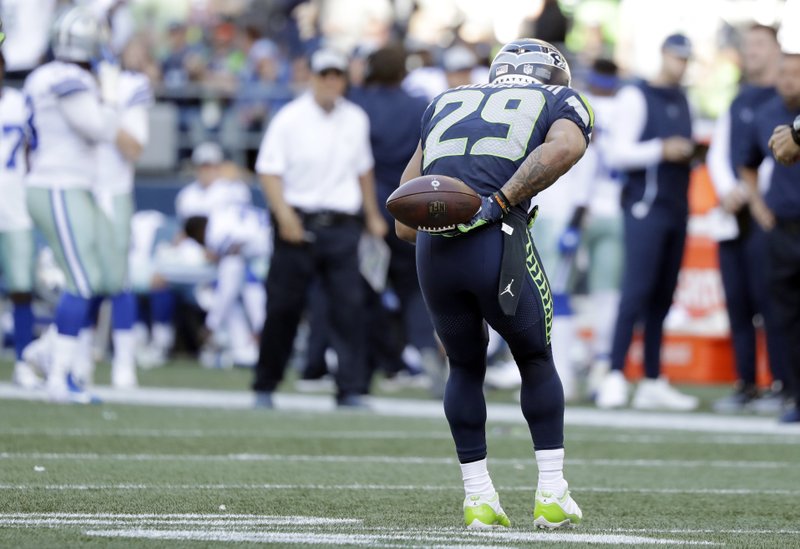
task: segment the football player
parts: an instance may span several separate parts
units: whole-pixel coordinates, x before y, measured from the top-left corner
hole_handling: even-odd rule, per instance
[[[154,102],[149,79],[141,73],[126,71],[112,74],[120,69],[114,61],[104,60],[98,66],[101,81],[112,87],[103,94],[107,103],[115,106],[120,114],[120,128],[114,143],[99,143],[97,152],[98,168],[93,193],[101,211],[98,241],[104,276],[103,293],[112,299],[112,331],[113,353],[111,382],[114,387],[129,388],[137,385],[134,338],[132,329],[136,318],[136,300],[129,286],[127,272],[131,233],[131,220],[134,210],[133,189],[135,164],[147,142],[149,133],[147,108]]]
[[[269,217],[266,210],[246,205],[230,205],[212,210],[209,216],[193,216],[187,220],[184,228],[186,235],[205,248],[208,256],[217,266],[215,287],[209,304],[205,321],[212,342],[218,347],[228,347],[231,351],[233,364],[243,366],[254,366],[258,356],[257,342],[264,323],[266,294],[263,282],[255,279],[248,266],[252,261],[265,259],[269,255],[271,238]]]
[[[450,362],[450,374],[444,395],[444,407],[456,448],[465,488],[464,517],[467,527],[510,526],[510,522],[502,507],[487,469],[486,409],[483,391],[487,342],[486,321],[507,341],[522,376],[521,406],[532,436],[539,473],[534,512],[536,527],[555,528],[579,524],[583,515],[571,496],[563,472],[564,449],[563,432],[564,392],[554,364],[550,345],[553,305],[549,285],[528,230],[530,199],[552,184],[581,158],[590,139],[594,114],[586,101],[570,87],[570,69],[562,54],[553,45],[539,40],[521,39],[504,45],[491,64],[490,83],[453,88],[434,99],[423,116],[421,140],[401,179],[401,183],[423,174],[440,174],[460,178],[482,195],[482,206],[472,219],[445,234],[424,233],[396,223],[397,236],[416,243],[419,277],[425,300]]]
[[[71,372],[77,358],[79,330],[85,325],[91,298],[101,286],[102,280],[96,229],[99,211],[90,191],[95,178],[97,147],[98,143],[114,141],[118,134],[119,118],[115,109],[102,103],[97,81],[90,71],[91,64],[99,58],[100,49],[107,39],[107,27],[81,6],[68,9],[55,21],[51,43],[54,60],[39,67],[28,76],[24,85],[33,143],[29,172],[26,177],[28,210],[35,224],[43,233],[67,279],[67,285],[55,312],[56,337],[53,346],[52,361],[47,380],[48,391],[54,400],[86,400],[86,392],[70,390],[67,377]]]
[[[34,249],[32,225],[25,202],[24,174],[27,170],[26,149],[28,145],[29,137],[24,95],[16,89],[4,86],[5,56],[0,51],[0,121],[4,134],[0,142],[0,192],[4,198],[0,202],[0,261],[6,290],[13,305],[14,341],[16,360],[13,377],[15,383],[21,387],[34,388],[42,382],[30,367],[22,360],[22,351],[33,339],[34,318],[31,306],[34,264]]]

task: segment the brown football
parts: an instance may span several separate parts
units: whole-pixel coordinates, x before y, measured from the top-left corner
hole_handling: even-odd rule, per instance
[[[400,222],[421,231],[430,232],[438,232],[454,228],[458,224],[468,222],[480,208],[481,198],[476,192],[460,179],[439,175],[425,175],[410,180],[397,188],[388,198],[386,204],[388,211]]]

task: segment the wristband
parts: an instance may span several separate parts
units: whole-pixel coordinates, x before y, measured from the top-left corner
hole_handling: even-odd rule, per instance
[[[510,208],[510,204],[508,199],[502,191],[503,190],[499,190],[494,194],[494,198],[505,214]]]
[[[794,141],[800,147],[800,115],[795,118],[795,119],[791,127],[791,134]]]

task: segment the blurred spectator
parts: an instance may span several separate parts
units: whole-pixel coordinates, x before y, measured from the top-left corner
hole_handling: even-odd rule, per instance
[[[488,81],[488,67],[479,66],[477,54],[465,44],[458,43],[449,47],[441,53],[441,62],[437,65],[422,65],[412,70],[405,78],[402,84],[404,89],[413,96],[421,97],[429,101],[450,88]],[[429,58],[431,52],[424,51],[416,53],[421,61]]]
[[[147,77],[152,87],[161,82],[162,77],[161,70],[158,63],[152,55],[152,53],[143,35],[136,35],[125,45],[121,52],[120,59],[122,68],[129,71],[133,71],[141,73]]]
[[[446,89],[453,88],[474,83],[472,76],[473,69],[477,66],[478,59],[474,52],[466,46],[461,44],[457,44],[444,51],[442,61],[442,66],[444,71],[446,82]],[[488,80],[487,77],[482,83]]]
[[[528,36],[549,42],[561,48],[565,41],[569,26],[569,20],[560,8],[558,0],[544,0],[541,11],[536,19],[530,20],[526,20],[521,31],[521,36]]]
[[[626,406],[628,389],[623,370],[635,327],[642,320],[644,324],[644,361],[645,377],[639,384],[631,405],[639,409],[659,409],[691,410],[699,405],[698,399],[676,391],[661,374],[661,349],[664,320],[671,306],[684,250],[688,212],[689,163],[694,153],[691,113],[685,93],[681,86],[692,52],[692,44],[683,34],[672,34],[662,42],[662,64],[658,75],[651,81],[624,86],[619,93],[613,123],[609,128],[610,140],[607,159],[611,167],[623,171],[624,183],[623,192],[625,259],[621,295],[611,354],[611,370],[600,385],[596,402],[601,409]]]
[[[719,117],[707,159],[710,174],[720,202],[715,228],[719,241],[719,262],[730,326],[738,380],[733,394],[716,401],[712,406],[719,412],[739,411],[750,408],[777,413],[782,403],[787,373],[785,342],[769,305],[768,283],[764,266],[767,261],[766,235],[753,220],[747,208],[749,188],[739,181],[735,169],[744,162],[742,146],[754,122],[753,113],[760,105],[776,96],[775,86],[781,55],[775,29],[754,24],[743,35],[742,65],[745,81],[729,109]],[[760,313],[763,319],[767,340],[770,367],[776,386],[761,400],[756,384],[756,330],[753,317]]]
[[[290,103],[276,115],[266,132],[256,165],[275,225],[273,257],[267,279],[267,319],[262,334],[260,354],[253,386],[258,407],[273,407],[272,394],[283,378],[310,286],[315,275],[320,277],[330,304],[330,326],[339,361],[336,402],[339,406],[362,407],[361,393],[366,389],[364,330],[351,328],[364,326],[364,297],[358,258],[358,245],[363,227],[376,236],[384,236],[388,228],[376,204],[372,172],[373,161],[369,143],[369,122],[364,111],[345,99],[347,58],[333,50],[323,49],[314,53],[311,60],[312,90]]]
[[[210,89],[230,96],[235,92],[237,83],[237,76],[245,67],[245,54],[239,47],[237,40],[238,29],[232,21],[223,21],[215,26],[212,30],[206,70],[203,80],[204,85]]]
[[[271,116],[293,98],[289,85],[289,70],[276,45],[267,39],[260,39],[252,44],[249,50],[245,69],[241,74],[233,112],[235,113],[238,129],[263,133]]]
[[[187,39],[186,35],[187,29],[183,23],[175,22],[169,25],[167,33],[167,52],[163,57],[161,61],[161,71],[163,75],[163,83],[165,87],[178,89],[189,83],[190,79],[189,70],[187,64],[188,57],[192,51],[187,43]]]
[[[225,177],[224,169],[224,155],[220,146],[212,142],[204,142],[196,147],[192,155],[192,162],[195,168],[196,180],[181,189],[176,197],[175,205],[176,215],[182,222],[193,216],[206,216],[215,208],[231,204],[249,204],[252,199],[249,187],[242,181]]]
[[[800,219],[800,194],[797,183],[800,179],[800,164],[784,165],[776,164],[769,180],[769,187],[762,196],[759,190],[756,170],[763,160],[770,155],[769,141],[775,127],[800,115],[800,54],[783,54],[777,81],[778,96],[762,104],[754,113],[754,122],[744,139],[741,175],[750,188],[750,210],[757,223],[767,232],[768,278],[771,303],[778,325],[787,339],[792,388],[795,402],[780,419],[784,422],[795,423],[800,422],[800,340],[797,336],[800,331]]]
[[[401,45],[389,45],[368,55],[364,88],[352,90],[351,99],[365,110],[370,120],[370,141],[375,162],[375,180],[377,200],[386,223],[393,223],[393,218],[385,207],[386,199],[397,187],[408,159],[413,155],[420,138],[420,123],[427,104],[424,99],[414,97],[401,88],[401,84],[406,74],[405,64],[406,52]],[[445,367],[422,296],[417,277],[415,249],[397,237],[393,230],[384,237],[391,251],[388,275],[389,285],[399,301],[406,341],[420,353],[423,367],[436,383],[435,392],[443,391]],[[383,325],[382,329],[376,330],[376,338],[389,339],[393,334],[385,328],[389,323],[388,314],[380,298],[376,294],[371,301],[374,316],[383,317],[383,322],[371,321],[370,326]],[[397,375],[398,371],[388,372],[388,377]],[[391,348],[391,344],[387,343],[381,348]],[[398,357],[402,351],[403,344],[398,351]]]

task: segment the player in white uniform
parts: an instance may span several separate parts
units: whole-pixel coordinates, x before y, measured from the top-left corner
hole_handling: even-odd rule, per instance
[[[99,212],[91,192],[97,169],[97,143],[113,141],[117,137],[118,115],[114,109],[102,103],[97,82],[88,69],[90,63],[98,57],[108,31],[105,26],[82,7],[74,7],[63,13],[54,25],[52,44],[55,60],[36,69],[26,79],[24,89],[31,118],[32,142],[29,173],[26,178],[28,209],[35,224],[43,233],[67,279],[67,285],[55,312],[56,337],[53,345],[52,362],[47,381],[48,390],[54,400],[72,399],[78,393],[70,392],[67,380],[76,359],[78,331],[85,325],[91,298],[102,285],[101,265],[97,247],[97,226]]]
[[[116,104],[120,117],[120,127],[115,143],[99,143],[97,152],[98,168],[93,193],[102,213],[98,230],[98,241],[103,273],[103,293],[112,300],[112,329],[113,353],[111,382],[114,387],[127,388],[137,385],[134,336],[132,330],[136,317],[136,299],[130,288],[128,277],[128,259],[131,236],[131,220],[134,209],[133,191],[135,164],[147,142],[149,134],[147,110],[153,101],[151,86],[146,76],[140,73],[125,71],[118,75]],[[84,358],[91,364],[91,345],[85,345]],[[91,327],[86,330],[91,335]]]
[[[219,145],[213,142],[204,142],[195,148],[192,155],[192,162],[195,166],[197,179],[180,190],[176,197],[175,206],[177,218],[182,222],[193,216],[208,216],[213,209],[230,204],[249,204],[252,200],[250,189],[244,182],[226,177],[223,171],[224,154]]]
[[[212,299],[209,304],[206,317],[206,326],[217,345],[230,348],[234,365],[253,366],[258,356],[258,336],[262,330],[265,317],[265,295],[263,282],[254,280],[248,271],[248,265],[251,261],[264,259],[270,254],[271,232],[269,217],[266,210],[252,206],[231,205],[213,210],[208,216],[192,216],[185,223],[186,234],[205,248],[208,255],[217,265],[217,278]]]
[[[0,5],[0,18],[2,18],[7,39],[4,50],[9,78],[22,79],[25,75],[40,64],[47,50],[48,44],[48,36],[56,11],[57,0],[1,0]]]
[[[4,86],[5,61],[4,54],[0,51],[0,125],[2,129],[0,140],[0,235],[0,267],[9,297],[13,305],[15,359],[14,382],[22,387],[31,388],[38,386],[42,382],[22,359],[22,350],[32,341],[34,320],[31,304],[33,281],[34,249],[31,220],[28,214],[25,199],[24,177],[27,170],[26,152],[29,134],[24,96],[18,90]]]

